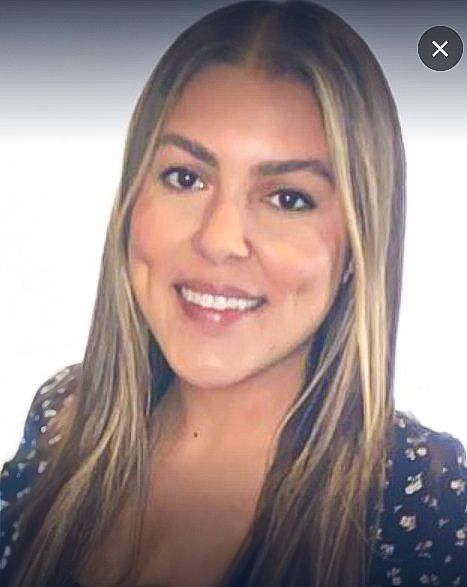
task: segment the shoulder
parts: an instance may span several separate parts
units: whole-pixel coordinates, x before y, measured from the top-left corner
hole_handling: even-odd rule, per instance
[[[72,411],[81,370],[81,364],[74,364],[59,371],[45,381],[36,392],[26,418],[22,440],[14,457],[3,465],[0,477],[0,508],[2,519],[2,527],[0,533],[0,572],[6,567],[13,543],[18,537],[18,517],[25,497],[29,494],[56,453],[68,418]]]
[[[380,521],[377,528],[377,555],[375,559],[374,572],[381,575],[371,584],[386,585],[392,584],[405,585],[463,585],[467,578],[467,467],[465,450],[461,443],[451,435],[434,431],[422,425],[413,418],[398,412],[395,418],[390,456],[386,464],[386,483]]]
[[[47,454],[51,452],[51,447],[60,440],[66,416],[70,413],[72,405],[76,395],[77,386],[81,371],[81,364],[73,364],[57,372],[40,385],[34,396],[26,418],[21,442],[17,452],[11,462],[22,460],[28,461]]]
[[[386,498],[390,501],[403,501],[415,504],[422,503],[431,511],[438,512],[441,506],[452,507],[452,512],[457,512],[458,507],[463,506],[467,503],[466,481],[467,477],[467,466],[465,449],[459,440],[449,434],[435,431],[422,425],[413,418],[398,412],[395,418],[392,449],[388,467]]]
[[[51,447],[59,442],[66,418],[70,412],[76,393],[77,385],[81,370],[81,364],[74,364],[61,370],[48,379],[39,387],[34,396],[26,418],[21,443],[14,457],[4,465],[1,478],[3,484],[5,479],[11,477],[12,472],[17,479],[24,476],[29,462],[37,463],[39,457],[46,457],[51,452]],[[45,469],[45,463],[41,463],[40,470]]]

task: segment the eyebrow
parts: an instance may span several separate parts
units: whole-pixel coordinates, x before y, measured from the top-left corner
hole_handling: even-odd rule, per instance
[[[279,161],[274,160],[266,161],[256,164],[253,168],[253,172],[258,175],[269,176],[292,172],[305,170],[318,175],[327,180],[330,185],[334,186],[335,181],[332,173],[329,168],[322,160],[314,158],[306,159],[294,159]],[[177,133],[166,133],[158,141],[157,147],[165,145],[173,145],[184,150],[197,159],[216,169],[220,167],[219,162],[214,153],[198,142]]]

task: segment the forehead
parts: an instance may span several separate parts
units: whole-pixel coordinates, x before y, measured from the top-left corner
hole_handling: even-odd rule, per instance
[[[179,132],[220,152],[230,153],[240,151],[245,154],[256,149],[262,151],[262,156],[279,157],[283,155],[312,155],[327,159],[328,150],[324,127],[319,105],[310,88],[303,83],[288,77],[273,77],[249,68],[226,65],[214,65],[196,74],[186,85],[180,97],[165,120],[164,127],[166,131]]]

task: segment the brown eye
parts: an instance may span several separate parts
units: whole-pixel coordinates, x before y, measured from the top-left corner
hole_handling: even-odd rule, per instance
[[[292,190],[282,190],[275,193],[271,198],[275,198],[278,203],[273,205],[275,206],[290,211],[298,211],[315,208],[316,205],[310,196],[301,192]]]
[[[206,184],[201,179],[198,174],[185,167],[172,167],[165,170],[161,173],[160,178],[164,184],[177,190],[189,190],[204,189]]]

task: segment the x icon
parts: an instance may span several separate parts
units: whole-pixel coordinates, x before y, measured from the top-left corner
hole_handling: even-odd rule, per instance
[[[437,49],[432,55],[432,57],[434,57],[440,52],[446,57],[448,57],[448,53],[442,49],[448,44],[448,41],[446,41],[440,46],[436,41],[432,41],[432,43]]]
[[[424,32],[419,39],[417,48],[420,59],[425,66],[435,71],[447,71],[454,67],[460,60],[463,54],[463,41],[456,31],[446,26],[434,26]]]

